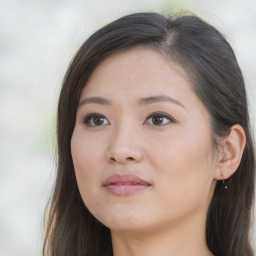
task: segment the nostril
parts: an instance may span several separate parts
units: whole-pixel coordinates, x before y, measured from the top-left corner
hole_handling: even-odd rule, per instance
[[[117,161],[114,159],[116,158],[111,157],[110,160],[113,162]]]
[[[121,159],[116,159],[115,157],[111,157],[110,160],[112,162],[124,162],[129,161],[133,161],[136,160],[132,157],[123,158],[123,160]]]

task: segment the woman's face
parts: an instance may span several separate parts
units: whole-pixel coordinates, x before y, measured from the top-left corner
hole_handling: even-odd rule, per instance
[[[215,184],[213,177],[216,167],[216,155],[213,148],[209,114],[204,106],[192,90],[185,72],[181,67],[154,51],[147,49],[138,48],[115,54],[109,57],[98,66],[83,89],[80,99],[71,145],[72,156],[79,189],[85,205],[94,216],[113,231],[143,231],[147,232],[163,229],[184,223],[195,223],[206,219],[207,209],[210,202]]]

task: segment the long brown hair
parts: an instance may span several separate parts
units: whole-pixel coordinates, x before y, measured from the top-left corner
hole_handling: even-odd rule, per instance
[[[137,46],[149,47],[166,55],[184,67],[190,79],[195,92],[210,112],[213,135],[226,135],[232,125],[239,124],[244,128],[246,135],[246,145],[239,168],[228,180],[228,190],[223,189],[222,182],[217,183],[211,203],[209,207],[206,229],[207,244],[212,253],[219,256],[252,256],[253,252],[250,244],[250,232],[255,181],[255,161],[253,142],[251,136],[246,93],[243,77],[232,48],[219,31],[196,16],[190,15],[168,17],[155,13],[137,13],[120,18],[97,31],[82,45],[71,63],[64,80],[59,99],[57,121],[57,178],[48,213],[43,255],[60,256],[78,255],[82,256],[109,256],[113,254],[111,241],[110,230],[94,218],[83,203],[77,186],[71,154],[70,144],[75,122],[77,109],[81,91],[92,73],[102,60],[113,53]]]

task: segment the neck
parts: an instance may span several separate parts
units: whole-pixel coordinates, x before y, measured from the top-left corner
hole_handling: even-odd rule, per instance
[[[195,227],[193,224],[189,226],[184,223],[184,225],[177,227],[173,227],[155,232],[137,232],[135,233],[131,231],[127,232],[111,231],[113,247],[114,256],[139,256],[143,255],[152,256],[158,255],[173,256],[171,255],[180,256],[212,256],[212,255],[207,246],[205,238],[205,225]]]

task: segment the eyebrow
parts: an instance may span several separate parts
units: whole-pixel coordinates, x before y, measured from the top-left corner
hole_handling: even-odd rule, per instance
[[[158,96],[154,96],[143,98],[139,100],[139,105],[144,105],[160,102],[167,102],[165,101],[173,103],[182,107],[185,109],[186,109],[184,105],[179,101],[169,96],[164,95],[160,95]]]
[[[104,98],[100,97],[89,97],[84,99],[79,103],[79,107],[82,107],[80,106],[88,104],[92,104],[95,103],[93,104],[107,105],[111,105],[111,102],[108,100]]]
[[[155,96],[152,96],[139,99],[138,104],[141,105],[145,105],[160,102],[170,102],[180,106],[186,109],[184,105],[179,101],[169,96],[163,95],[159,95]],[[107,99],[100,97],[88,97],[84,99],[79,103],[79,107],[81,107],[83,105],[92,104],[107,105],[111,105],[111,101]]]

